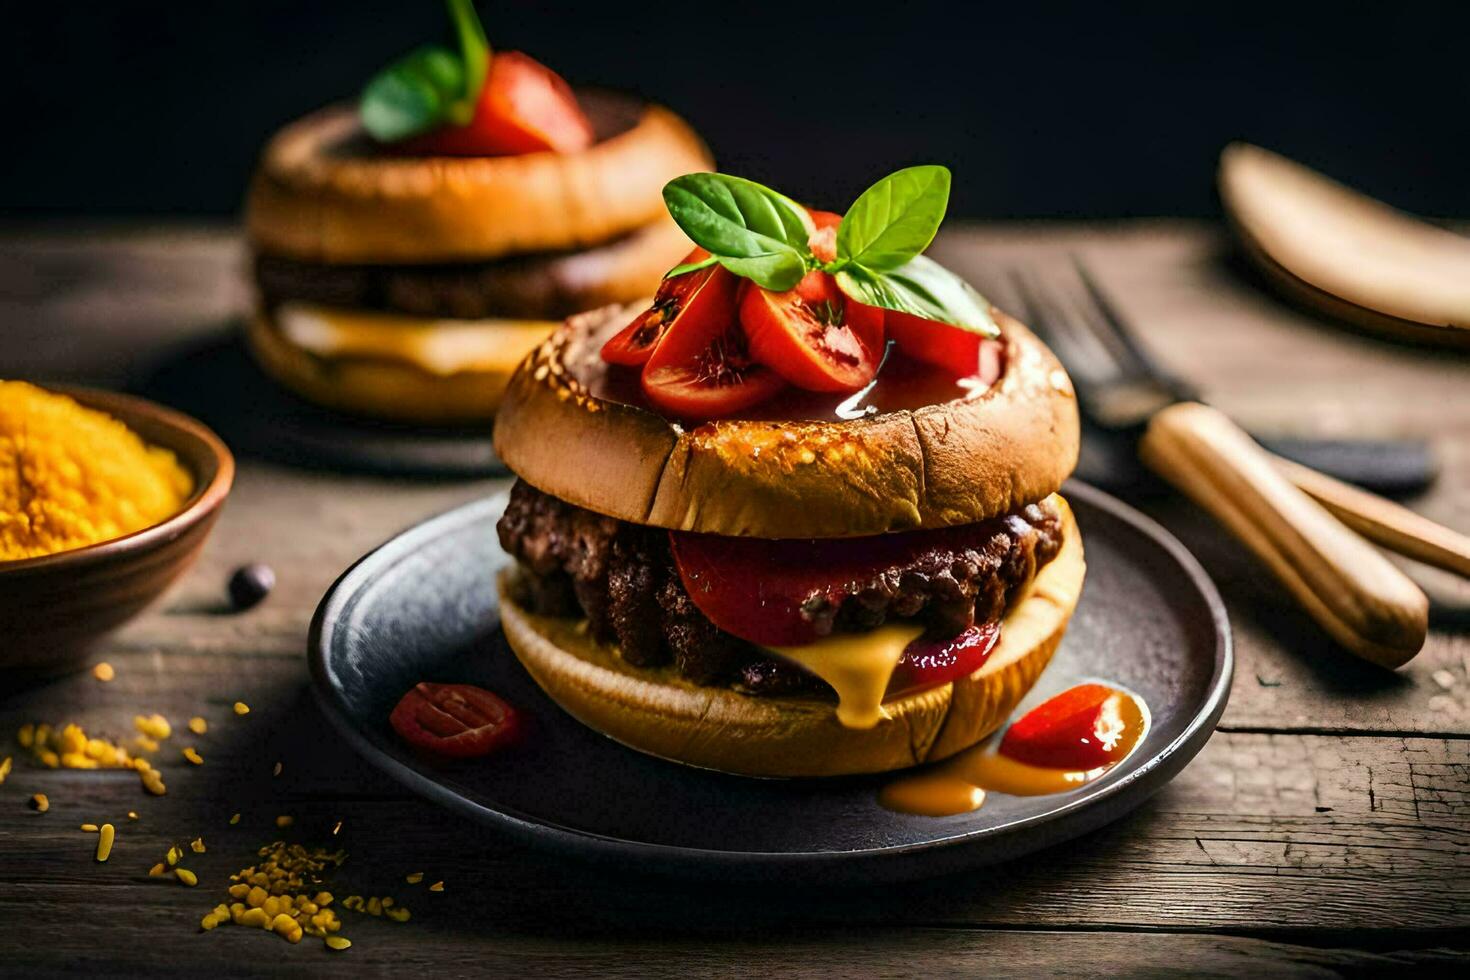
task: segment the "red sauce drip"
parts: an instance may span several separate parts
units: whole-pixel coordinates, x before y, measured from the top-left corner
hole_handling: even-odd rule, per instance
[[[940,685],[968,675],[979,669],[993,652],[1000,635],[1000,623],[993,622],[974,626],[953,637],[938,640],[921,637],[909,644],[895,669],[887,691],[889,697]]]
[[[1028,765],[1064,770],[1087,771],[1114,765],[1131,751],[1144,726],[1142,712],[1133,696],[1106,685],[1091,683],[1075,686],[1043,703],[1012,724],[1005,734],[999,749],[1000,754]]]

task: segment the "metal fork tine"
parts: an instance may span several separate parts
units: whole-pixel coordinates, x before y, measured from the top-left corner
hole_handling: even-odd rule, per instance
[[[1018,270],[1013,278],[1030,322],[1058,347],[1060,356],[1071,372],[1098,383],[1119,375],[1119,365],[1093,331],[1079,322],[1080,316],[1063,305],[1056,291],[1047,286],[1039,275]]]
[[[1157,367],[1139,345],[1132,331],[1111,301],[1103,292],[1080,258],[1074,255],[1072,261],[1078,277],[1082,284],[1084,294],[1097,315],[1087,318],[1087,323],[1098,335],[1102,341],[1115,351],[1121,363],[1131,365],[1125,372],[1137,375],[1159,374]]]
[[[1135,377],[1146,378],[1172,392],[1183,401],[1198,398],[1198,391],[1161,369],[1139,342],[1135,334],[1109,298],[1103,291],[1078,257],[1074,256],[1073,261],[1078,276],[1091,303],[1096,309],[1100,317],[1096,322],[1098,331],[1119,351],[1125,373]]]

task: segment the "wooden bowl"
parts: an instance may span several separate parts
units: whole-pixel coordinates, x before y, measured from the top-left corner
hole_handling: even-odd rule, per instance
[[[0,563],[0,670],[24,673],[55,673],[75,666],[95,642],[136,615],[156,598],[193,563],[206,539],[231,488],[235,468],[232,453],[214,433],[194,419],[145,400],[113,392],[61,386],[54,389],[118,419],[152,445],[170,449],[195,479],[195,490],[178,513],[160,523],[112,540],[50,555]]]

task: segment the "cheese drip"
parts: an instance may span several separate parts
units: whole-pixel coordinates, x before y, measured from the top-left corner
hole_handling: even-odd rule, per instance
[[[837,718],[844,727],[855,729],[871,729],[888,716],[882,702],[893,673],[908,645],[922,634],[924,627],[909,623],[887,624],[869,632],[833,635],[807,645],[770,647],[775,654],[800,666],[829,684],[838,695]]]
[[[274,318],[282,334],[294,345],[323,357],[361,356],[400,361],[441,377],[468,371],[509,372],[558,325],[553,321],[497,319],[435,319],[380,312],[343,310],[302,303],[282,303]]]

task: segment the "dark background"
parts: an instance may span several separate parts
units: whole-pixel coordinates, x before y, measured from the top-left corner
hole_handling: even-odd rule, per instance
[[[673,4],[480,3],[492,44],[526,50],[574,81],[630,89],[671,106],[701,129],[726,170],[764,180],[813,203],[840,207],[875,177],[906,163],[946,162],[956,171],[953,213],[981,217],[1096,217],[1216,213],[1211,173],[1220,147],[1238,137],[1273,147],[1410,210],[1445,216],[1470,216],[1470,4],[1379,3],[1328,7],[1217,5],[1165,14],[1113,9],[1111,4],[1029,6],[719,2]],[[232,214],[260,143],[274,127],[329,100],[352,96],[375,68],[417,43],[447,37],[447,21],[435,0],[263,0],[205,3],[130,1],[108,3],[10,3],[6,7],[8,136],[0,162],[0,210],[12,217],[88,214]]]

